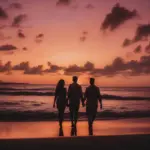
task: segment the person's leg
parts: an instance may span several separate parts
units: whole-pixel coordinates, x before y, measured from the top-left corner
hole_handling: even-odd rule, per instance
[[[89,126],[89,135],[93,135],[93,126]]]
[[[62,127],[61,116],[60,111],[58,111],[58,116],[59,122],[59,126]]]
[[[93,129],[92,122],[92,118],[91,114],[88,114],[88,123],[89,135],[93,135]]]
[[[75,124],[74,129],[74,135],[77,136],[77,129]]]
[[[96,105],[93,109],[92,118],[92,125],[96,117],[97,111],[97,107]]]
[[[92,122],[92,114],[90,113],[92,113],[90,108],[87,106],[86,108],[86,112],[88,120],[88,125],[91,126]]]
[[[91,127],[93,122],[92,120],[93,118],[92,119],[92,114],[89,114],[88,117],[88,121],[89,127]]]
[[[89,112],[89,135],[93,135],[93,123],[96,117],[97,111],[97,106],[92,108],[91,108]]]
[[[88,106],[86,108],[86,112],[88,120],[88,125],[89,135],[93,135],[93,125],[92,127],[93,123],[93,115],[92,108]]]
[[[64,136],[63,128],[60,128],[59,131],[59,136]]]
[[[96,112],[94,112],[92,116],[92,123],[93,123],[96,117]]]
[[[74,122],[74,118],[73,107],[71,106],[69,107],[70,111],[70,118],[72,126],[73,128]]]
[[[59,108],[58,111],[58,115],[60,128],[62,128],[62,123],[63,119],[62,114],[63,116],[62,111],[62,109]]]
[[[75,128],[78,120],[78,117],[79,105],[77,105],[74,110],[74,120]]]
[[[65,106],[63,106],[60,111],[60,121],[61,127],[64,120],[64,118]]]
[[[93,135],[93,115],[91,114],[88,115],[88,119],[89,131],[89,135]]]

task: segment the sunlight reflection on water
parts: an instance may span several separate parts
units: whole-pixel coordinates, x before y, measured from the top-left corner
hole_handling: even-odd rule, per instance
[[[7,138],[33,138],[52,137],[58,137],[59,135],[59,129],[58,122],[54,121],[50,122],[0,122],[0,139]],[[94,122],[93,131],[94,135],[115,135],[134,134],[145,134],[150,133],[150,118],[144,118],[142,119],[133,119],[113,120],[106,120],[96,121]],[[80,136],[86,136],[89,134],[88,131],[88,125],[86,121],[79,121],[77,125],[77,135]],[[71,126],[70,122],[66,121],[65,123],[64,121],[63,128],[64,136],[70,136],[71,134]]]

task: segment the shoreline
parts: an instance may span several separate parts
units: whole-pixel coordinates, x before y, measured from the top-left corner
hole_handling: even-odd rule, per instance
[[[0,95],[13,96],[54,96],[54,92],[29,92],[25,91],[11,92],[6,92],[2,91],[1,93],[0,91]],[[106,94],[102,94],[102,99],[109,100],[148,100],[149,102],[150,98],[150,97],[146,97],[134,96],[122,96],[114,95]]]
[[[44,120],[40,119],[39,120],[37,119],[20,120],[0,120],[0,123],[6,122],[10,123],[11,122],[17,122],[15,123],[21,122],[25,122],[23,123],[28,122],[36,122],[34,123],[39,122],[58,122],[58,118],[53,118],[55,119],[42,119]],[[124,117],[116,118],[115,117],[113,118],[114,117],[108,118],[98,118],[98,117],[94,120],[97,121],[112,121],[127,120],[142,119],[149,119],[150,121],[150,117],[128,117],[124,118],[126,117],[122,118]],[[87,122],[88,121],[87,117],[83,118],[79,118],[78,121],[79,122]],[[69,118],[65,118],[63,122],[70,122],[70,119]]]
[[[7,121],[7,122],[16,121],[50,121],[54,121],[58,120],[58,113],[56,112],[32,112],[28,111],[26,112],[8,111],[0,111],[0,122]],[[102,112],[98,112],[97,115],[96,120],[112,120],[123,119],[146,118],[150,118],[150,111],[140,112],[134,111],[136,112],[118,112],[118,113],[110,111],[104,111]],[[86,112],[79,112],[79,121],[83,121],[87,120]],[[64,121],[70,120],[70,114],[69,112],[64,114]]]

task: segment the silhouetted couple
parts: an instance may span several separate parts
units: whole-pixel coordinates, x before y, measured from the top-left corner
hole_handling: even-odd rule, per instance
[[[78,79],[75,75],[73,78],[73,83],[69,85],[68,91],[68,95],[67,96],[67,91],[65,87],[65,81],[61,79],[58,83],[56,87],[55,94],[54,103],[53,107],[55,107],[55,104],[57,104],[58,114],[60,128],[62,128],[62,124],[64,119],[64,113],[66,106],[68,106],[70,111],[70,115],[71,123],[72,127],[76,130],[76,126],[78,119],[78,113],[80,105],[80,101],[81,101],[83,108],[85,105],[85,100],[86,102],[86,113],[88,118],[89,130],[90,132],[90,129],[92,133],[92,126],[93,122],[95,119],[97,111],[98,103],[98,99],[100,103],[100,108],[102,108],[102,101],[99,88],[96,86],[95,85],[95,80],[94,78],[90,78],[90,86],[86,88],[86,90],[84,96],[83,95],[81,86],[77,83]]]

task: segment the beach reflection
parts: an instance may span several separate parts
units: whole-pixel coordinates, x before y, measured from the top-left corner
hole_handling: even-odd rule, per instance
[[[69,135],[73,136],[77,136],[77,128],[76,127],[72,127],[71,130],[71,134]]]
[[[64,136],[63,128],[60,128],[59,131],[59,136]]]
[[[52,121],[54,122],[0,122],[0,139],[11,138],[43,138],[48,137],[69,136],[77,136],[98,135],[114,135],[135,134],[145,134],[150,133],[150,118],[146,119],[147,118],[143,119],[133,119],[113,120],[107,120],[95,121],[92,130],[89,130],[88,126],[87,121],[82,121],[78,122],[77,126],[77,130],[72,129],[71,127],[71,123],[68,121],[64,122],[63,126],[60,130],[58,122]]]
[[[93,127],[89,127],[89,136],[92,136],[93,134]]]

